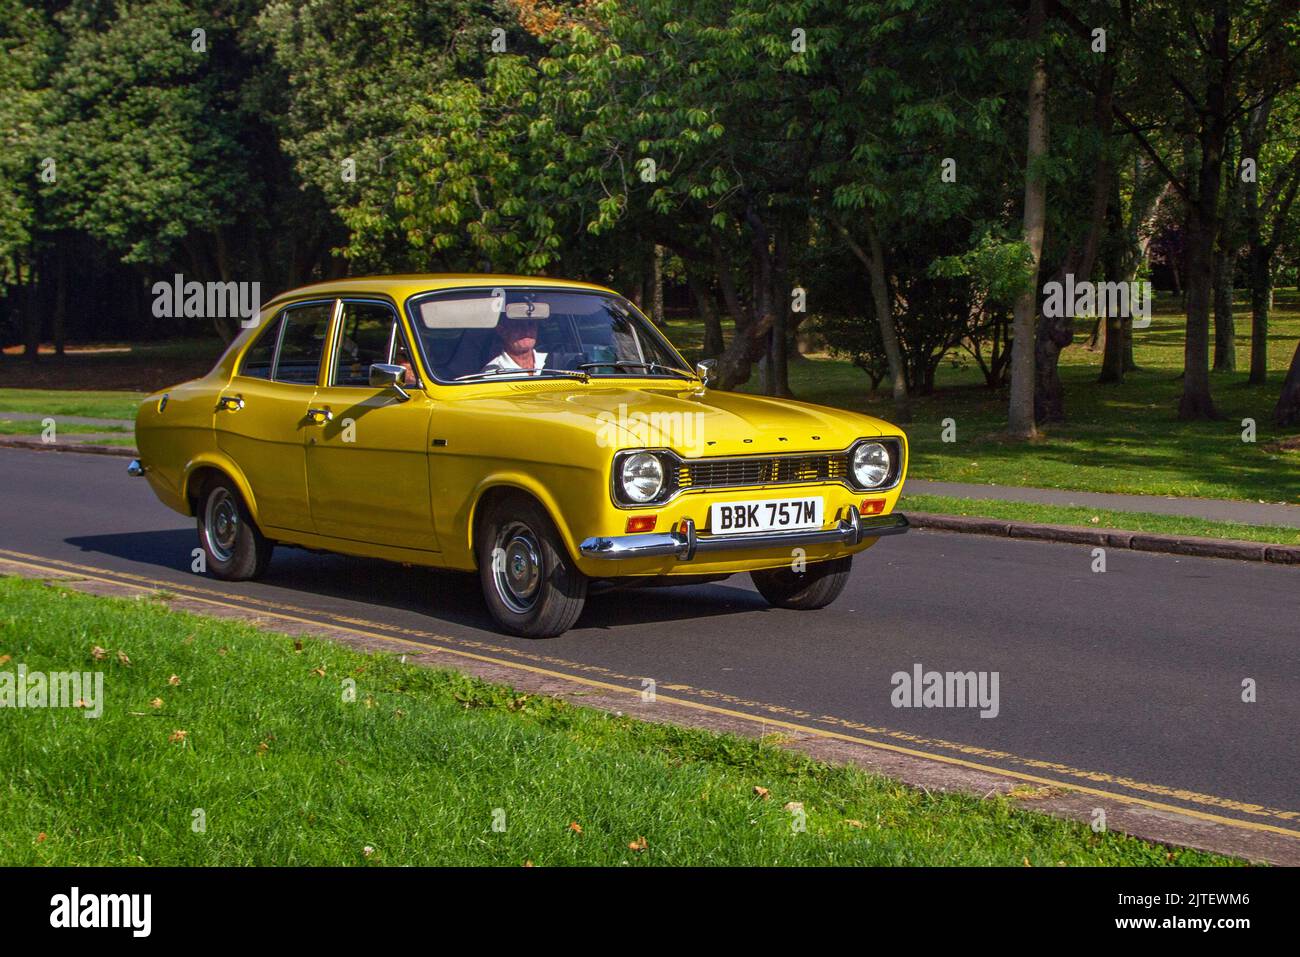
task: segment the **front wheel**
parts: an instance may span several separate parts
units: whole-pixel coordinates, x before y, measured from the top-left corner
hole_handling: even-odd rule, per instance
[[[252,519],[236,487],[227,477],[219,476],[207,481],[198,503],[197,522],[200,542],[204,552],[207,570],[216,578],[230,582],[260,578],[269,563],[274,544],[263,535]]]
[[[477,560],[484,597],[492,617],[504,630],[524,638],[552,638],[568,630],[577,620],[585,604],[588,580],[573,564],[547,512],[534,500],[524,495],[512,495],[489,504],[476,537]]]
[[[815,610],[829,605],[841,594],[848,581],[851,569],[852,555],[829,561],[808,564],[802,572],[795,572],[790,566],[751,572],[751,578],[756,588],[771,605],[782,608],[800,610]]]

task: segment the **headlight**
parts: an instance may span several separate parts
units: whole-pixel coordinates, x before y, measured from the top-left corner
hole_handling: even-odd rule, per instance
[[[651,502],[658,496],[664,485],[664,468],[659,458],[651,453],[639,452],[622,459],[620,482],[623,493],[628,502],[643,504]]]
[[[884,445],[874,442],[864,442],[855,447],[852,459],[852,471],[855,482],[863,488],[876,488],[886,483],[892,471],[892,464],[889,452]]]

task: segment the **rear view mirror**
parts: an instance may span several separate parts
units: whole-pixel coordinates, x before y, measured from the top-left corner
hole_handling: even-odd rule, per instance
[[[717,359],[705,359],[696,363],[695,370],[696,375],[700,378],[705,387],[712,387],[716,380],[716,373]]]
[[[369,385],[376,388],[392,388],[400,395],[403,401],[407,400],[411,397],[403,388],[406,372],[405,368],[399,365],[383,363],[374,363],[369,366]]]

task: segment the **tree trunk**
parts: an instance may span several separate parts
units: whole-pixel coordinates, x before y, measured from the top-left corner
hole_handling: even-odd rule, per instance
[[[1099,141],[1086,234],[1081,248],[1071,248],[1066,255],[1060,271],[1054,278],[1064,282],[1068,273],[1085,282],[1091,279],[1106,220],[1111,195],[1112,167],[1107,144],[1111,123],[1111,104],[1114,74],[1113,64],[1108,59],[1103,66],[1094,103],[1094,121]],[[1035,341],[1035,381],[1034,414],[1037,423],[1065,421],[1064,390],[1059,375],[1059,353],[1073,342],[1074,318],[1068,314],[1054,317],[1043,316],[1039,321]]]
[[[900,424],[910,423],[912,419],[911,405],[908,393],[901,350],[895,325],[888,286],[886,269],[882,245],[872,217],[866,217],[869,253],[868,269],[873,303],[890,371],[895,421]]]
[[[53,314],[53,328],[52,333],[56,355],[61,357],[65,354],[68,277],[68,258],[64,244],[67,240],[65,236],[64,242],[59,243],[54,251],[56,263],[55,290],[55,300]]]
[[[696,268],[687,261],[686,266],[686,280],[704,326],[704,335],[701,355],[705,358],[715,357],[722,353],[724,345],[721,321],[713,294],[700,277]]]
[[[912,415],[904,361],[894,321],[883,250],[873,218],[866,214],[863,218],[866,226],[868,243],[866,251],[861,247],[841,223],[835,223],[850,249],[867,271],[874,310],[879,328],[891,380],[895,422],[902,424],[911,423]]]
[[[1214,316],[1215,338],[1213,371],[1236,371],[1235,353],[1235,330],[1232,311],[1233,289],[1233,274],[1235,267],[1235,259],[1224,246],[1222,235],[1227,227],[1220,227],[1221,240],[1215,252],[1214,271]]]
[[[26,272],[26,283],[22,286],[21,313],[24,347],[24,357],[33,362],[38,360],[41,334],[41,318],[38,301],[37,268],[38,257],[34,254]]]
[[[1024,201],[1024,240],[1029,249],[1031,261],[1026,287],[1016,299],[1014,310],[1014,336],[1008,421],[1008,434],[1015,439],[1033,439],[1037,434],[1034,415],[1035,369],[1035,318],[1038,300],[1037,290],[1046,214],[1046,183],[1039,165],[1047,150],[1047,112],[1046,107],[1047,71],[1044,53],[1040,50],[1035,57],[1028,89],[1028,124]],[[1036,45],[1041,44],[1045,17],[1044,0],[1030,0],[1028,37]]]
[[[1268,353],[1268,329],[1272,287],[1271,266],[1272,250],[1260,242],[1252,240],[1249,252],[1251,307],[1252,315],[1249,384],[1263,385],[1267,377]]]
[[[1207,85],[1205,118],[1199,136],[1201,159],[1196,193],[1189,205],[1187,245],[1187,310],[1184,361],[1183,392],[1179,406],[1179,418],[1185,420],[1218,418],[1211,396],[1209,373],[1209,326],[1212,294],[1214,245],[1218,230],[1218,208],[1226,132],[1227,94],[1224,75],[1221,71],[1213,73]],[[1209,43],[1210,59],[1225,66],[1228,62],[1229,17],[1225,3],[1220,2],[1216,8]]]
[[[751,203],[746,213],[751,235],[751,268],[755,277],[753,285],[754,300],[750,309],[741,307],[730,273],[730,263],[722,258],[720,244],[715,242],[715,260],[718,264],[719,280],[723,287],[724,298],[736,321],[736,332],[718,360],[719,389],[733,389],[749,380],[753,366],[767,352],[767,335],[775,320],[771,302],[771,257],[768,231]]]
[[[774,310],[774,319],[769,346],[770,372],[768,395],[792,397],[788,374],[788,356],[790,304],[788,273],[788,243],[785,231],[782,227],[774,236],[775,254],[770,297]]]
[[[1288,427],[1300,425],[1300,344],[1298,344],[1292,359],[1287,377],[1284,382],[1280,396],[1274,412],[1274,423],[1280,427]]]

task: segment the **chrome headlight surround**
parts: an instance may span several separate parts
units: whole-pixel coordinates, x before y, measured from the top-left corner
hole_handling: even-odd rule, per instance
[[[677,489],[676,467],[678,459],[667,450],[630,449],[618,452],[614,457],[611,475],[611,489],[615,503],[626,508],[642,508],[656,506],[665,502],[673,496]],[[646,491],[656,479],[658,483],[648,495]]]
[[[896,486],[901,475],[902,463],[901,443],[897,439],[880,438],[876,439],[862,439],[854,443],[848,450],[848,481],[854,489],[868,492],[885,491]]]

